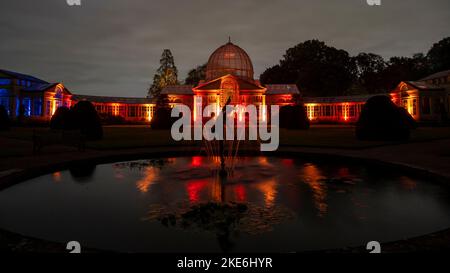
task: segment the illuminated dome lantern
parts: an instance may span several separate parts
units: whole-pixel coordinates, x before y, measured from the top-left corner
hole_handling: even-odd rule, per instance
[[[230,74],[246,80],[253,81],[253,74],[254,76],[253,66],[249,56],[243,49],[229,41],[228,43],[220,47],[213,52],[208,61],[206,71],[206,81],[210,81],[228,74]]]

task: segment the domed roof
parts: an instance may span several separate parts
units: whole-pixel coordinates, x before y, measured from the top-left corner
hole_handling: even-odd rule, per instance
[[[225,75],[230,74],[238,77],[243,79],[253,81],[253,74],[254,76],[253,66],[249,56],[244,50],[230,41],[213,52],[208,61],[206,69],[206,81],[210,81]]]

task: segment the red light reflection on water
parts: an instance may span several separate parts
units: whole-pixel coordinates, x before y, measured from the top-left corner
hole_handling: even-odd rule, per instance
[[[348,168],[344,167],[340,168],[338,170],[338,176],[341,177],[348,177],[350,174],[350,172]]]
[[[194,156],[192,157],[191,166],[194,167],[198,167],[202,166],[202,162],[203,164],[202,159],[204,159],[200,156]]]
[[[311,191],[312,189],[314,203],[319,212],[318,215],[321,217],[327,214],[328,210],[327,197],[327,189],[326,184],[322,183],[321,180],[323,177],[319,169],[316,165],[312,164],[305,165],[303,170],[306,184],[310,187]]]
[[[292,159],[282,159],[281,161],[284,166],[290,167],[294,165],[294,160]]]
[[[148,167],[145,171],[145,173],[143,177],[139,180],[136,183],[137,187],[141,193],[147,193],[149,190],[152,184],[155,182],[158,175],[158,169],[152,167]]]
[[[61,180],[61,172],[56,172],[52,174],[53,180],[55,182],[60,182]]]
[[[401,177],[400,182],[401,187],[406,190],[410,190],[411,191],[416,189],[417,187],[417,182],[407,177]]]
[[[235,192],[237,201],[242,202],[246,201],[247,197],[246,190],[244,186],[245,185],[237,185],[235,188]]]
[[[205,189],[208,185],[208,181],[204,180],[198,180],[196,181],[192,181],[187,183],[186,185],[186,189],[190,203],[198,203],[200,199],[200,192]]]

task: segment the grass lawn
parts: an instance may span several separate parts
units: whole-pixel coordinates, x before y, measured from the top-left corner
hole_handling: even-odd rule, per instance
[[[86,143],[88,148],[101,150],[106,149],[120,149],[133,148],[157,146],[190,145],[194,145],[194,142],[186,141],[177,142],[172,139],[170,132],[170,130],[152,130],[146,126],[109,126],[104,128],[104,138],[100,141],[94,141]]]
[[[317,125],[316,125],[305,131],[296,131],[282,130],[280,133],[280,141],[281,145],[286,145],[310,147],[337,148],[350,149],[358,149],[374,147],[378,146],[398,144],[398,142],[380,141],[358,141],[355,136],[354,127],[350,126]],[[410,142],[418,142],[429,141],[437,139],[450,138],[450,127],[421,127],[412,131]]]
[[[397,144],[393,142],[369,141],[357,141],[354,135],[354,127],[348,126],[316,125],[318,126],[312,126],[309,130],[303,131],[280,130],[280,145],[314,147],[352,149],[359,149],[385,145]],[[189,145],[200,144],[197,142],[189,141],[177,142],[173,141],[170,135],[170,131],[152,130],[145,126],[106,126],[104,129],[104,139],[97,141],[92,141],[87,143],[87,148],[102,150],[135,148],[157,146],[180,145]],[[4,132],[0,132],[0,156],[5,157],[14,155],[31,154],[33,130],[49,130],[46,128],[18,128],[16,127]],[[450,138],[450,127],[421,127],[412,132],[411,142],[417,142],[428,141],[436,139]]]

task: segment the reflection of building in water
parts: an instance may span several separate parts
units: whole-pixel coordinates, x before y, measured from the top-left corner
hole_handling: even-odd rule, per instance
[[[338,176],[341,177],[349,177],[350,175],[349,169],[346,167],[342,167],[338,169]]]
[[[145,168],[145,173],[143,177],[135,183],[140,192],[144,193],[148,192],[149,189],[152,184],[153,184],[157,177],[160,170],[152,166]]]
[[[400,179],[400,184],[403,189],[408,190],[415,190],[417,187],[417,182],[408,177],[404,176],[403,175]]]
[[[53,181],[56,182],[60,182],[61,180],[61,172],[54,172],[52,175]]]
[[[202,166],[203,162],[203,157],[201,156],[193,156],[191,160],[191,166],[194,167],[198,167]]]
[[[225,184],[219,176],[216,176],[213,181],[213,183],[211,189],[211,197],[212,201],[217,202],[226,202],[230,200],[226,200],[226,194],[225,196],[226,190],[226,186]]]
[[[281,161],[284,166],[288,167],[292,167],[294,164],[294,160],[292,159],[285,159],[287,158],[281,160]]]
[[[214,180],[211,192],[211,199],[215,202],[227,202],[231,201],[240,202],[247,202],[247,192],[245,186],[242,184],[235,184],[227,185],[226,182],[222,181],[220,177],[218,177]],[[227,193],[230,195],[232,196],[228,196]]]
[[[200,195],[203,190],[207,188],[208,184],[208,180],[193,180],[195,181],[190,181],[186,183],[186,191],[188,195],[189,201],[192,203],[198,203],[200,200]]]
[[[269,162],[267,157],[261,156],[262,157],[258,157],[258,162],[261,166],[268,167],[273,165]]]
[[[237,185],[234,187],[235,197],[237,202],[243,202],[247,201],[247,197],[246,188],[245,189],[244,185],[240,184],[241,185]]]
[[[273,207],[275,203],[278,192],[277,189],[278,184],[276,180],[275,179],[272,179],[256,184],[256,188],[263,193],[264,197],[264,200],[266,207]]]
[[[313,199],[315,207],[319,210],[318,216],[323,216],[327,213],[328,207],[326,202],[327,194],[327,189],[325,184],[320,180],[324,178],[323,177],[320,172],[318,168],[313,164],[308,164],[303,167],[304,176],[306,177],[305,182],[310,188],[313,193]]]

